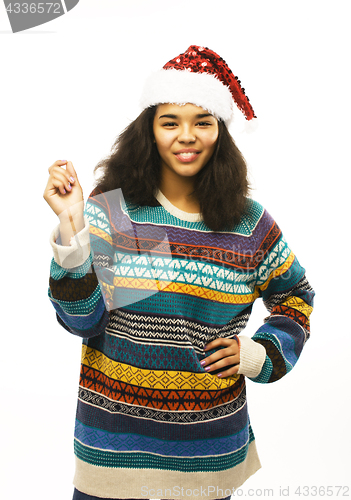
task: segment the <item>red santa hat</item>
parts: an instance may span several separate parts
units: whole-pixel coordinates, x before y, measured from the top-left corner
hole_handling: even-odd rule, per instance
[[[151,75],[146,81],[141,99],[141,105],[143,109],[155,105],[165,103],[181,104],[191,103],[207,110],[217,118],[222,120],[228,125],[232,120],[234,109],[234,102],[248,121],[256,117],[239,79],[232,72],[224,60],[217,54],[208,48],[192,45],[183,53],[166,63],[161,70]]]

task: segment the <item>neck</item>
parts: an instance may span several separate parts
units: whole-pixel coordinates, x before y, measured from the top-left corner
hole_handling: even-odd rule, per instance
[[[162,175],[160,186],[160,190],[167,199],[176,207],[185,212],[192,213],[200,213],[200,206],[198,201],[192,194],[194,187],[194,178],[190,177],[185,177],[179,178],[178,176],[166,175]]]

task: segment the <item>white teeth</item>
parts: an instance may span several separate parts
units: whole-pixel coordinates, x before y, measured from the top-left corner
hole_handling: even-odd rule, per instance
[[[188,157],[193,155],[197,153],[193,152],[188,152],[186,153],[179,153],[180,156]]]

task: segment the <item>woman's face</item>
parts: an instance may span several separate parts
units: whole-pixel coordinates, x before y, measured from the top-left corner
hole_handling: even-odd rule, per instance
[[[160,104],[157,108],[153,124],[153,130],[156,143],[161,159],[161,167],[164,173],[179,177],[193,177],[205,166],[211,157],[215,149],[218,136],[218,120],[206,110],[192,104],[186,104],[181,106],[172,104]]]

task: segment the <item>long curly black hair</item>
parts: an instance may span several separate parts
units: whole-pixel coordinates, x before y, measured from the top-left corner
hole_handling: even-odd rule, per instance
[[[154,140],[153,129],[153,122],[157,106],[153,106],[144,110],[116,139],[111,149],[111,153],[97,164],[93,172],[102,169],[102,174],[97,181],[95,187],[98,191],[105,192],[115,189],[120,188],[126,200],[139,205],[156,206],[155,196],[159,188],[161,177],[161,160]],[[195,181],[194,194],[199,202],[204,222],[212,231],[230,230],[239,221],[245,210],[249,188],[246,162],[223,121],[218,121],[218,137],[215,150],[209,161],[197,175]]]

